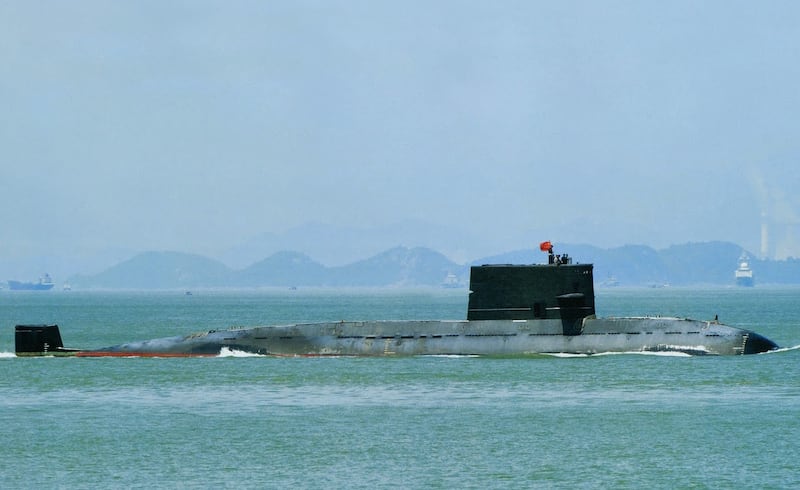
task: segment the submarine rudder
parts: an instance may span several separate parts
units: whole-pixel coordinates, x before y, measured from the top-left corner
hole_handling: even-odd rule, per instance
[[[15,351],[16,355],[21,357],[30,356],[45,356],[50,355],[54,356],[73,355],[79,350],[64,348],[58,325],[54,324],[23,324],[15,326]]]

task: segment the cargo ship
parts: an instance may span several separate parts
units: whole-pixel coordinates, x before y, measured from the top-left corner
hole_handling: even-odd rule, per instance
[[[546,354],[566,354],[589,355],[613,352],[678,352],[691,355],[733,355],[761,353],[778,348],[774,342],[752,331],[722,324],[718,321],[668,317],[616,317],[600,318],[596,317],[592,264],[575,264],[567,254],[555,255],[551,242],[543,242],[539,248],[548,254],[548,263],[531,265],[490,264],[471,267],[467,318],[463,320],[416,320],[342,321],[213,330],[180,336],[133,342],[96,349],[64,349],[58,325],[17,325],[15,332],[17,356],[62,355],[84,357],[170,357],[217,356],[224,349],[274,356],[397,356],[452,355],[507,356]]]
[[[10,290],[42,291],[50,290],[55,286],[49,274],[45,274],[36,282],[24,282],[13,280],[8,280],[7,283]]]

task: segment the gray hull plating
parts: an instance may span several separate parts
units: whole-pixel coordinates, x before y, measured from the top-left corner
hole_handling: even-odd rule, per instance
[[[124,353],[154,355],[215,355],[225,348],[259,354],[289,356],[400,356],[452,354],[498,356],[547,353],[590,354],[610,352],[682,352],[694,355],[732,355],[758,353],[778,348],[773,342],[753,332],[712,322],[673,318],[587,318],[582,319],[580,333],[564,336],[562,320],[408,321],[339,322],[257,327],[204,332],[191,335],[128,343],[97,350],[92,352]]]

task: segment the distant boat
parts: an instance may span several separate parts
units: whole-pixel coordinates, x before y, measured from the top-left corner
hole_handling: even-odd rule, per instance
[[[749,257],[744,251],[739,258],[739,266],[734,273],[736,284],[737,286],[748,287],[754,287],[754,281],[753,270],[749,266]]]
[[[448,273],[444,279],[442,283],[442,287],[447,288],[458,288],[461,286],[458,277],[452,273]]]
[[[54,284],[49,274],[45,273],[42,277],[39,278],[38,282],[24,282],[13,280],[8,280],[8,286],[10,290],[18,290],[41,291],[49,290],[53,288]]]
[[[611,275],[609,275],[606,280],[602,281],[599,286],[606,287],[615,287],[619,286],[619,282],[615,276]]]
[[[65,282],[62,287],[63,291],[71,291],[71,285],[69,282]]]

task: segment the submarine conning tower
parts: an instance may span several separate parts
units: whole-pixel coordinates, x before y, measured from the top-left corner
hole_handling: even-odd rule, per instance
[[[467,320],[508,320],[561,319],[565,335],[575,335],[580,333],[581,319],[595,314],[592,264],[572,264],[572,259],[567,255],[554,255],[551,242],[542,242],[540,249],[548,252],[548,264],[532,265],[491,264],[471,267],[470,280],[470,291]]]

